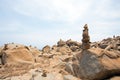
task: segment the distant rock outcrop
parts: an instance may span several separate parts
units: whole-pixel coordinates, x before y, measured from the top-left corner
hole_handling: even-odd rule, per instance
[[[44,52],[42,53],[49,53],[50,51],[50,46],[49,45],[45,45],[47,46],[43,47],[42,51]]]
[[[66,45],[66,42],[61,39],[59,39],[61,40],[57,42],[57,46],[60,47]]]
[[[108,38],[103,40],[99,43],[99,47],[103,49],[109,50],[109,51],[113,50],[117,50],[120,51],[119,49],[120,45],[120,36],[115,37],[115,36],[112,38]]]
[[[80,51],[81,49],[81,43],[80,43],[76,41],[74,41],[70,39],[66,41],[64,41],[60,39],[60,41],[58,41],[57,46],[58,47],[66,47],[70,49],[71,51],[72,49],[72,52]]]
[[[80,43],[76,41],[74,41],[70,39],[71,40],[68,40],[66,41],[66,45],[68,45],[70,49],[74,52],[82,50],[81,49],[81,43]]]

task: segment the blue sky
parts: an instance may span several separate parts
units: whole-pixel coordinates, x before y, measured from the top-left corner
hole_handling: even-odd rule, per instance
[[[82,42],[81,41],[83,26],[87,23],[89,27],[89,31],[91,39],[91,41],[98,41],[103,39],[104,38],[111,37],[114,35],[120,35],[120,0],[71,0],[0,0],[0,45],[2,45],[6,43],[10,43],[12,42],[19,43],[27,45],[31,45],[36,46],[40,48],[47,44],[50,45],[56,44],[56,42],[60,39],[67,40],[71,38],[71,39]]]

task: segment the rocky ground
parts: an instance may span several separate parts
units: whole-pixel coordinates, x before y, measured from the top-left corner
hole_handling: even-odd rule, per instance
[[[0,47],[0,80],[108,80],[120,80],[120,76],[119,78],[120,72],[120,36],[115,37],[115,36],[112,38],[108,38],[98,42],[91,42],[90,45],[90,49],[86,50],[82,50],[81,45],[82,47],[82,44],[76,41],[71,40],[71,39],[66,41],[60,40],[57,43],[57,45],[53,45],[51,48],[49,45],[47,45],[41,50],[31,46],[27,46],[19,44],[11,43],[6,44]]]

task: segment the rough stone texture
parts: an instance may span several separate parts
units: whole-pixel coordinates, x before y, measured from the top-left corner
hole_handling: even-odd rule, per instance
[[[98,42],[92,42],[91,44],[91,48],[95,48],[100,47],[98,48],[104,49],[110,51],[111,51],[115,50],[120,51],[120,36],[116,36],[115,38],[115,36],[112,38],[103,39],[102,41]]]
[[[120,40],[120,36],[116,36],[115,38],[115,36],[112,38],[103,39],[101,42],[100,41],[98,47],[99,47],[103,49],[110,50],[108,51],[114,50],[118,50],[119,52]]]
[[[0,54],[2,54],[1,57],[1,63],[3,64],[0,69],[0,78],[5,78],[10,76],[22,74],[29,70],[30,69],[34,67],[33,64],[35,61],[36,55],[40,54],[38,52],[38,50],[31,48],[28,47],[27,49],[24,45],[15,44],[7,44],[7,48],[9,49],[5,50],[3,45],[3,49],[2,47],[1,52]],[[17,47],[15,46],[17,45]]]
[[[61,46],[63,47],[58,47],[57,51],[61,53],[62,54],[68,54],[72,52],[70,48],[67,46]]]
[[[50,46],[49,45],[45,45],[47,46],[43,47],[42,51],[45,53],[49,53],[50,51]]]
[[[8,55],[7,62],[10,63],[20,63],[24,61],[26,63],[33,63],[34,61],[34,59],[31,52],[25,48],[23,47],[17,47],[19,48],[8,50],[6,51],[7,57]]]
[[[71,46],[70,48],[73,52],[80,51],[80,47],[76,46]]]
[[[45,77],[42,76],[42,71],[43,73],[42,69],[31,69],[31,70],[24,74],[25,75],[13,76],[9,78],[4,79],[0,79],[1,80],[81,80],[71,75],[63,75],[59,73],[54,72],[50,73],[47,73],[47,76]]]
[[[6,61],[5,65],[1,65],[1,58],[0,61],[0,80],[103,80],[104,77],[104,80],[106,80],[109,76],[109,79],[112,80],[118,79],[119,80],[119,75],[116,74],[120,74],[120,50],[120,36],[117,36],[117,37],[105,39],[99,42],[91,43],[91,48],[86,50],[82,50],[81,47],[81,43],[71,40],[63,41],[63,43],[59,43],[59,47],[58,45],[54,45],[50,51],[51,52],[45,53],[41,50],[36,49],[38,48],[33,48],[32,46],[28,47],[28,46],[12,43],[7,44],[7,46],[5,50],[5,45],[1,47],[0,48],[0,52],[2,51],[6,53],[7,57],[6,56]],[[103,49],[101,49],[100,45],[108,45]],[[2,53],[0,53],[0,57]],[[113,77],[114,76],[118,76],[117,77]],[[110,78],[112,76],[113,78]],[[45,74],[44,72],[45,70]]]
[[[64,41],[60,39],[60,41],[58,41],[57,46],[58,47],[66,47],[66,46],[74,52],[80,51],[81,49],[81,43],[80,43],[76,41],[74,41],[70,39],[66,41]]]
[[[66,45],[70,47],[69,48],[74,52],[82,50],[81,49],[81,43],[80,43],[76,41],[74,41],[70,39],[71,40],[67,40],[66,42]]]
[[[66,43],[69,47],[72,46],[79,46],[80,48],[81,44],[79,42],[71,40],[72,39],[70,39],[66,41]]]
[[[61,40],[57,42],[57,46],[60,47],[66,45],[66,42],[61,39],[59,39]]]
[[[72,64],[67,65],[67,69],[66,70],[76,76],[82,79],[83,80],[101,80],[108,77],[116,74],[120,74],[120,64],[119,66],[120,60],[120,52],[118,53],[108,51],[98,48],[92,48],[94,49],[85,50],[78,54],[80,55],[76,57],[76,60],[71,63]]]
[[[52,48],[49,53],[46,53],[42,54],[43,52],[42,50],[38,50],[37,48],[30,47],[22,45],[14,44],[9,44],[7,45],[8,49],[3,51],[6,52],[5,53],[7,54],[6,63],[5,65],[1,65],[0,63],[0,80],[80,80],[80,79],[74,76],[73,76],[64,70],[66,62],[67,62],[73,58],[72,54],[70,55],[68,54],[72,52],[69,46],[65,45],[61,47],[55,46],[53,46],[53,50]],[[5,47],[4,46],[0,47],[0,52],[4,50],[2,49]]]
[[[103,67],[100,63],[97,57],[95,56],[97,55],[91,55],[93,54],[89,51],[84,51],[83,53],[83,57],[82,55],[81,60],[79,64],[80,64],[80,68],[79,66],[80,72],[80,76],[84,78],[89,78],[87,79],[92,78],[90,79],[94,78],[94,75],[95,77],[98,72],[99,74],[102,69],[103,71]]]

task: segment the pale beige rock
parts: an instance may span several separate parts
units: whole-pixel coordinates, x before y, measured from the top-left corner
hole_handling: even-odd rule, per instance
[[[94,45],[95,45],[95,48],[91,47],[91,49],[83,50],[81,48],[81,43],[71,40],[64,41],[58,44],[60,45],[55,45],[50,49],[52,50],[47,49],[44,51],[48,51],[43,54],[42,55],[43,51],[39,50],[36,48],[25,46],[20,44],[10,43],[7,45],[7,49],[3,51],[5,51],[7,55],[6,64],[4,65],[0,65],[0,80],[80,80],[80,78],[82,78],[81,80],[100,80],[106,77],[108,77],[108,74],[116,76],[116,75],[113,74],[117,72],[119,73],[120,71],[120,64],[119,66],[120,60],[120,53],[119,49],[120,43],[120,37],[114,37],[115,43],[114,43],[116,47],[115,48],[107,49],[101,49],[99,44],[103,44],[108,46],[112,41],[113,38],[111,38],[101,41],[103,42],[98,42],[91,44]],[[113,77],[109,79],[117,79],[119,80],[119,77]],[[1,47],[0,48],[0,52],[3,50],[4,46],[3,46]],[[45,70],[45,76],[42,76],[44,73]]]
[[[49,53],[50,51],[50,46],[49,45],[45,45],[47,46],[43,47],[42,51],[44,52],[42,53]]]
[[[120,76],[116,76],[110,79],[111,80],[120,80]]]
[[[71,53],[72,52],[70,48],[67,46],[61,46],[63,47],[59,47],[57,51],[64,55],[67,54]]]
[[[66,42],[61,39],[57,42],[57,46],[59,47],[63,47],[62,46],[66,45]]]

